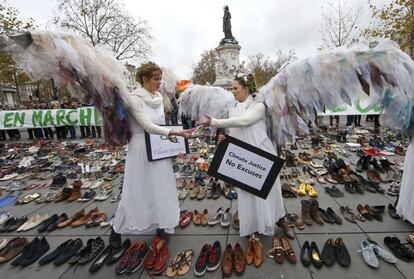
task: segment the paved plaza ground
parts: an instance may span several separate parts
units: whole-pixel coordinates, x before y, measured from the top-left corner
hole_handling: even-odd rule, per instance
[[[393,265],[380,260],[380,267],[376,269],[371,268],[364,263],[359,252],[361,240],[369,237],[383,245],[384,236],[396,236],[404,240],[408,234],[414,232],[414,226],[401,220],[392,219],[386,210],[383,221],[367,221],[363,223],[353,224],[343,220],[343,225],[333,225],[329,224],[308,226],[303,230],[295,230],[295,238],[292,243],[299,261],[295,266],[287,262],[281,265],[266,256],[262,267],[247,266],[242,278],[256,279],[263,278],[309,278],[322,279],[359,278],[364,279],[377,278],[414,278],[414,263],[409,263],[398,260],[397,264]],[[71,279],[96,278],[100,279],[121,277],[142,278],[150,278],[142,268],[132,275],[116,275],[114,270],[115,266],[105,266],[95,274],[90,274],[88,270],[90,265],[71,267],[67,265],[56,267],[52,264],[40,266],[37,262],[26,268],[13,267],[9,263],[0,265],[1,278],[28,278],[32,279],[57,278]],[[188,249],[193,249],[195,253],[192,266],[202,247],[206,243],[212,243],[216,240],[220,240],[223,250],[228,243],[233,244],[239,242],[245,250],[247,240],[239,237],[238,232],[231,227],[225,229],[219,226],[211,227],[204,227],[191,224],[185,229],[177,228],[175,234],[170,237],[169,247],[170,251],[170,261],[179,250]],[[343,268],[336,264],[332,267],[323,266],[320,270],[312,266],[305,268],[300,261],[300,248],[305,240],[315,241],[321,251],[326,239],[342,237],[352,257],[351,267]],[[33,202],[26,205],[15,205],[0,209],[9,211],[17,216],[48,213],[49,216],[65,212],[70,216],[84,206],[87,211],[96,206],[110,214],[116,210],[118,203],[111,203],[109,199],[103,202],[73,203],[61,203],[37,204]],[[333,198],[326,194],[323,187],[316,182],[315,189],[319,194],[318,201],[321,208],[331,207],[342,217],[339,210],[340,205],[348,206],[356,211],[358,204],[387,205],[394,202],[395,198],[387,194],[375,194],[366,192],[365,194],[351,194],[345,191],[345,196],[341,198]],[[107,244],[110,232],[109,228],[69,228],[44,233],[51,247],[49,251],[53,251],[56,247],[67,239],[80,237],[85,241],[90,237],[102,236]],[[201,211],[206,207],[212,214],[221,206],[225,208],[230,207],[233,213],[237,210],[237,201],[229,201],[222,196],[216,200],[209,200],[205,199],[201,201],[186,199],[180,202],[181,209],[197,209]],[[301,200],[310,197],[285,198],[286,212],[301,214]],[[4,233],[0,236],[9,239],[16,236],[27,236],[30,242],[38,234],[37,229],[22,233]],[[142,240],[151,241],[152,235],[137,236],[124,234],[123,238],[129,237],[131,241]],[[271,237],[261,237],[264,253],[271,248]],[[203,278],[222,278],[221,269],[205,274]],[[197,278],[191,269],[183,278]],[[353,157],[345,158],[346,162],[356,161],[356,153],[351,153]],[[384,189],[388,189],[389,184],[383,184]],[[138,212],[135,214],[145,214],[145,212]],[[339,189],[344,190],[341,184]],[[48,190],[42,188],[41,192]]]

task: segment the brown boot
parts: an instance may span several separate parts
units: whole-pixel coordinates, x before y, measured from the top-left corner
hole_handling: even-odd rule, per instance
[[[75,200],[79,199],[82,195],[81,189],[82,183],[80,180],[76,180],[75,182],[74,180],[73,186],[72,193],[70,197],[69,197],[67,201],[70,202],[77,201]]]
[[[288,226],[288,221],[287,223],[286,217],[282,217],[276,224],[283,230],[283,232],[288,238],[293,239],[294,239],[294,233],[292,229]]]
[[[72,194],[72,189],[68,188],[69,187],[64,187],[60,193],[59,192],[58,196],[54,201],[55,203],[63,201],[68,199]]]
[[[317,200],[313,199],[311,199],[310,202],[311,203],[310,214],[312,218],[316,223],[320,224],[324,224],[324,220],[322,218],[320,214],[319,208],[319,204]]]
[[[253,241],[254,256],[254,263],[255,267],[259,267],[262,263],[263,262],[263,258],[262,245],[259,239],[255,238],[251,240]]]
[[[302,216],[303,222],[307,225],[312,225],[312,219],[310,213],[311,206],[311,202],[307,200],[303,200],[301,201],[302,207]]]

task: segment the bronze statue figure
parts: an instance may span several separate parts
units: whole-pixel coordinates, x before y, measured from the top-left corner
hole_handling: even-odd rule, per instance
[[[225,37],[225,39],[234,39],[233,34],[232,36],[231,25],[231,15],[229,11],[229,7],[226,5],[224,9],[223,24],[223,30]]]

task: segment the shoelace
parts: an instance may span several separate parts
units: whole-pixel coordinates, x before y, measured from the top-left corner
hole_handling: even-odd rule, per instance
[[[212,247],[210,250],[209,257],[209,262],[211,262],[215,263],[217,256],[217,249],[216,249]]]

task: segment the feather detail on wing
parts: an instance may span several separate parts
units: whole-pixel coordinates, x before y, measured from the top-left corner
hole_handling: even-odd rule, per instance
[[[113,53],[97,46],[93,46],[80,36],[68,33],[44,32],[37,31],[20,33],[9,37],[2,37],[0,43],[3,47],[3,51],[11,55],[14,60],[32,80],[53,79],[57,87],[68,90],[73,95],[80,95],[86,99],[91,99],[96,107],[102,114],[105,137],[108,143],[116,145],[126,144],[130,137],[130,131],[127,120],[128,116],[126,108],[129,93],[126,86],[125,74],[127,70],[115,57]]]
[[[190,116],[193,119],[199,121],[205,120],[204,115],[219,119],[224,118],[230,109],[236,105],[233,94],[223,88],[211,86],[194,85],[188,88],[180,94],[179,103],[179,113]]]
[[[339,48],[329,52],[315,55],[288,65],[259,90],[256,99],[264,101],[271,119],[270,124],[271,128],[272,140],[275,144],[283,144],[294,141],[297,132],[308,132],[307,124],[315,121],[317,113],[324,112],[325,108],[332,110],[335,106],[345,104],[350,105],[358,99],[370,95],[370,105],[379,103],[383,104],[382,118],[388,127],[396,129],[405,134],[413,134],[413,129],[414,69],[414,63],[408,55],[401,51],[396,43],[390,41],[386,41],[373,48],[359,46],[349,49]]]

